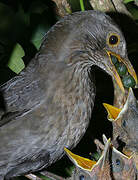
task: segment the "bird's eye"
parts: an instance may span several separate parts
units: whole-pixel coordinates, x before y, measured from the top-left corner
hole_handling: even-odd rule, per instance
[[[110,36],[108,38],[108,45],[111,46],[117,46],[119,44],[120,40],[120,39],[119,35],[115,34],[110,34]]]
[[[80,175],[79,180],[85,180],[85,179],[84,175]]]
[[[118,167],[121,163],[119,159],[116,159],[116,164]]]
[[[126,127],[126,121],[124,120],[122,124],[123,127]]]
[[[119,172],[123,171],[124,167],[124,162],[122,158],[116,156],[118,156],[118,155],[114,153],[112,155],[112,169],[115,174],[115,172]],[[120,155],[119,154],[119,156],[120,156]]]

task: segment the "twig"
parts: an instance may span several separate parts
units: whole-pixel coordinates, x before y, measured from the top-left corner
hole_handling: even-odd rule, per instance
[[[71,8],[68,2],[66,1],[68,0],[51,0],[54,1],[56,3],[57,9],[57,13],[60,14],[58,15],[62,17],[68,14],[71,14],[72,13]]]
[[[123,0],[112,0],[113,3],[117,12],[125,14],[131,17],[132,17],[131,13],[128,11],[124,3],[123,4]]]
[[[98,150],[98,154],[100,152],[99,148],[102,150],[104,150],[104,145],[97,139],[95,139],[94,142],[96,145]]]
[[[90,3],[93,9],[98,10],[105,12],[117,12],[125,14],[131,17],[132,17],[132,16],[125,6],[122,0],[90,0]]]
[[[33,174],[27,174],[29,175],[25,175],[25,177],[31,180],[42,180],[42,179]]]
[[[138,6],[138,0],[135,0],[135,5]]]
[[[42,171],[39,173],[51,179],[52,180],[65,180],[65,178],[59,176],[47,171]]]
[[[111,0],[90,0],[90,3],[93,9],[98,10],[105,12],[114,12],[115,10],[114,5],[113,5]]]

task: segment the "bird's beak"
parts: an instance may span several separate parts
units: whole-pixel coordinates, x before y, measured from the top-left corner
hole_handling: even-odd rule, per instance
[[[113,151],[121,157],[127,160],[129,160],[133,158],[133,154],[129,155],[131,154],[125,154],[123,151],[123,153],[119,151],[114,147],[112,146]]]
[[[89,160],[91,159],[84,158],[75,154],[74,154],[66,148],[64,148],[64,149],[66,153],[70,159],[76,166],[81,168],[82,169],[86,171],[92,171],[95,167],[97,170],[97,168],[99,169],[104,168],[105,163],[107,160],[108,158],[109,160],[109,149],[111,141],[109,138],[106,143],[103,151],[101,156],[97,162],[95,161]]]
[[[105,158],[102,158],[108,160],[109,158],[109,148],[111,147],[113,151],[121,157],[125,158],[129,160],[130,159],[132,159],[134,154],[133,155],[131,151],[131,154],[127,154],[123,152],[123,153],[117,150],[111,143],[111,139],[109,137],[108,141],[105,135],[103,135],[103,140],[105,145],[103,153],[103,157]]]
[[[111,144],[111,139],[109,138],[106,143],[104,147],[104,149],[100,158],[97,163],[97,164],[99,167],[99,168],[103,170],[104,168],[105,166],[106,168],[105,164],[109,162],[109,151]]]
[[[107,111],[108,115],[108,120],[112,121],[117,119],[118,116],[121,111],[122,110],[118,108],[113,106],[106,103],[103,103],[103,105]]]
[[[121,79],[113,62],[113,58],[124,64],[126,67],[129,75],[130,74],[132,76],[135,81],[135,88],[138,87],[138,83],[137,76],[134,69],[132,65],[128,59],[123,59],[120,57],[121,56],[117,54],[110,51],[108,51],[106,50],[107,53],[109,57],[110,61],[110,62],[112,65],[112,69],[109,70],[111,70],[116,81],[118,85],[123,92],[125,92],[125,88],[124,87]]]
[[[123,107],[124,108],[120,109],[116,107],[106,103],[103,103],[103,105],[105,108],[108,114],[108,120],[112,121],[116,121],[119,117],[121,117],[122,114],[128,109],[129,105],[132,105],[133,104],[135,108],[137,101],[133,93],[133,92],[132,88],[129,88],[129,90],[126,102]]]
[[[134,95],[132,88],[129,88],[129,90],[126,102],[124,106],[129,107],[127,106],[132,105],[136,106],[137,102],[137,101]]]
[[[85,158],[84,158],[73,153],[66,148],[64,148],[64,149],[66,153],[70,159],[76,166],[81,168],[82,169],[86,170],[87,171],[91,171],[93,167],[96,163],[96,161],[93,161],[89,159]]]

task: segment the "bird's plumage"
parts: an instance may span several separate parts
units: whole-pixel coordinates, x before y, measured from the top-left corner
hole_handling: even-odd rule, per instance
[[[0,126],[0,135],[1,139],[0,144],[0,173],[1,179],[3,178],[7,179],[11,177],[39,170],[51,164],[63,155],[63,150],[64,146],[69,147],[74,147],[79,141],[85,132],[87,128],[93,107],[95,94],[95,88],[92,74],[91,73],[91,66],[96,65],[105,71],[114,78],[112,71],[113,67],[105,50],[113,51],[114,53],[118,54],[127,61],[126,44],[123,36],[121,32],[112,20],[106,14],[96,11],[88,11],[84,12],[79,12],[65,17],[55,24],[45,36],[43,42],[39,51],[29,64],[20,74],[1,86],[2,101],[0,113],[1,115]],[[117,33],[120,37],[120,45],[111,48],[107,43],[107,39],[110,33]]]
[[[126,143],[126,147],[127,145],[129,150],[130,148],[131,150],[137,152],[138,150],[138,102],[135,97],[132,90],[131,88],[126,102],[121,112],[120,111],[121,127],[125,133],[124,137],[120,133],[119,137]]]
[[[104,105],[108,112],[108,119],[113,122],[112,123],[114,128],[114,141],[116,141],[118,139],[122,140],[125,144],[125,149],[126,147],[129,151],[136,152],[138,151],[138,143],[137,145],[138,139],[138,130],[137,132],[138,126],[138,102],[135,97],[133,93],[133,91],[130,87],[128,96],[123,108],[121,109],[120,109],[108,104],[104,104]]]
[[[71,178],[68,179],[70,180],[114,180],[127,180],[125,179],[131,180],[135,180],[137,179],[137,175],[136,170],[134,166],[133,158],[131,157],[127,157],[127,156],[123,154],[111,145],[109,140],[106,141],[108,142],[106,142],[102,153],[101,156],[97,162],[93,163],[93,161],[76,155],[65,149],[66,153],[74,164],[75,164],[75,170],[73,173]]]

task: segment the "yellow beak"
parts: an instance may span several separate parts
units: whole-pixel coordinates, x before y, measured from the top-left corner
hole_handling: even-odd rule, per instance
[[[70,159],[72,162],[73,160],[73,162],[76,166],[88,171],[91,171],[93,167],[96,163],[96,161],[93,161],[89,159],[85,158],[82,157],[75,154],[74,154],[66,148],[64,148],[64,149],[66,153]]]
[[[121,111],[122,110],[111,105],[104,103],[103,104],[103,105],[107,111],[108,113],[108,119],[112,121],[116,119]]]
[[[111,56],[113,56],[117,58],[118,62],[122,62],[126,67],[128,71],[128,72],[134,79],[136,84],[135,87],[138,87],[138,83],[137,76],[134,69],[132,65],[128,59],[123,59],[120,57],[121,56],[117,54],[109,51],[106,51],[109,57],[110,61],[113,66],[112,67],[112,71],[115,79],[118,85],[123,92],[125,92],[125,90],[120,77],[112,61]]]

